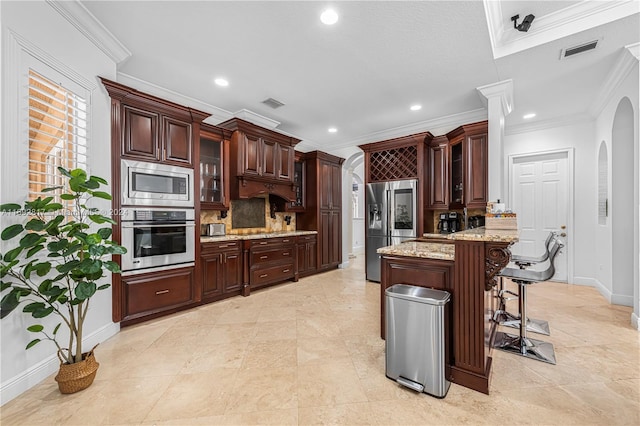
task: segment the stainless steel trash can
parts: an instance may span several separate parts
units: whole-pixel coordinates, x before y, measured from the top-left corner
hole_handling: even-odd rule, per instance
[[[449,389],[450,383],[445,374],[445,306],[451,297],[449,292],[403,284],[397,284],[388,288],[385,293],[386,319],[386,376],[400,384],[419,392],[424,392],[440,398],[444,397]]]

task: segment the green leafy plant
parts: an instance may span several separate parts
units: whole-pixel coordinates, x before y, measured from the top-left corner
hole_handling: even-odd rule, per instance
[[[59,198],[71,202],[67,209],[51,196],[25,202],[23,207],[18,204],[1,204],[0,211],[4,214],[22,215],[30,219],[24,224],[13,224],[1,230],[0,238],[5,241],[19,238],[18,245],[0,255],[0,292],[3,296],[0,303],[0,318],[4,318],[22,304],[22,312],[30,314],[35,320],[57,314],[62,321],[49,331],[41,324],[30,325],[27,330],[54,342],[62,359],[71,364],[82,361],[82,347],[83,327],[88,311],[90,299],[99,291],[109,288],[109,283],[99,285],[97,281],[105,276],[105,271],[120,273],[119,265],[110,259],[111,255],[126,254],[126,249],[111,240],[113,219],[100,213],[98,209],[87,206],[87,201],[94,197],[111,201],[111,195],[98,189],[107,183],[105,179],[95,176],[90,176],[82,169],[67,170],[59,167],[60,173],[67,178],[68,189]],[[63,324],[69,329],[68,347],[62,347],[57,340],[59,329]],[[42,338],[35,338],[28,343],[27,350],[40,342]],[[51,192],[66,188],[59,186],[46,188],[43,192]]]

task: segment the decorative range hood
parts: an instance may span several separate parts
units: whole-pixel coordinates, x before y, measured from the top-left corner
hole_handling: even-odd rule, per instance
[[[231,199],[239,199],[250,198],[267,194],[277,195],[288,202],[295,202],[296,192],[293,178],[294,170],[295,145],[300,142],[300,139],[285,135],[238,118],[233,118],[217,125],[233,132],[230,143],[230,184]]]

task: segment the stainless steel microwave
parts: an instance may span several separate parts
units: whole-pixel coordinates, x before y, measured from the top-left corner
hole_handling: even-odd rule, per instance
[[[121,205],[126,206],[152,206],[175,207],[194,207],[194,174],[192,169],[170,165],[129,160],[121,160],[121,186],[122,194]]]

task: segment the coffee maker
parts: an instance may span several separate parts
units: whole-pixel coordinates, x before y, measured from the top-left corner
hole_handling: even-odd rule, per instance
[[[460,231],[459,213],[455,212],[449,212],[448,215],[448,224],[449,232],[453,233],[456,232]]]
[[[439,231],[441,234],[445,234],[450,233],[449,226],[448,213],[441,213],[439,216],[439,220],[438,227]]]

